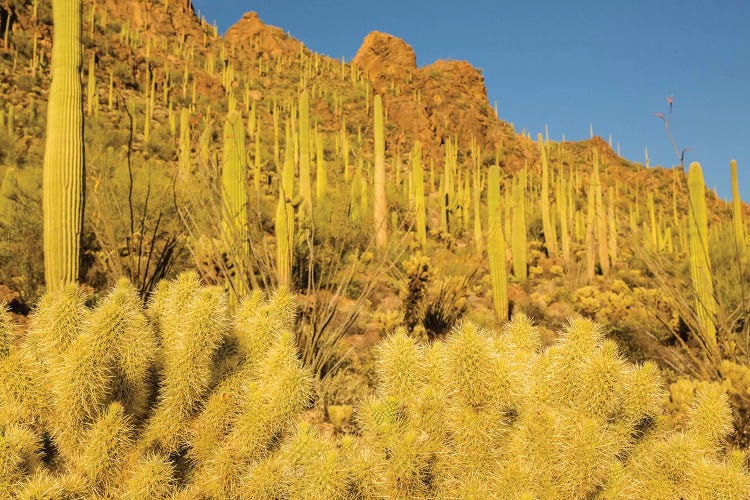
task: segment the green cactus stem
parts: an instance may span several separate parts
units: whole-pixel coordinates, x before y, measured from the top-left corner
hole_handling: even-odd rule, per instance
[[[375,95],[374,100],[374,139],[375,143],[374,162],[374,226],[376,230],[376,245],[379,250],[383,249],[387,246],[388,238],[387,215],[386,181],[385,162],[385,146],[383,116],[382,99],[380,95]]]
[[[733,158],[730,162],[730,169],[732,193],[733,198],[732,201],[733,213],[734,235],[736,243],[737,251],[740,257],[743,259],[746,253],[745,242],[745,234],[742,216],[742,203],[739,191],[737,168],[737,162]]]
[[[541,208],[542,214],[543,231],[544,235],[545,245],[550,256],[555,256],[557,252],[556,243],[552,226],[550,206],[549,195],[549,172],[546,148],[541,134],[538,134],[538,139],[542,164]]]
[[[525,206],[526,174],[525,170],[521,170],[518,175],[516,180],[513,185],[512,208],[512,255],[513,273],[518,280],[523,281],[527,278],[527,236]]]
[[[690,164],[688,173],[689,205],[688,213],[689,221],[690,265],[693,286],[696,302],[696,310],[700,327],[702,339],[707,345],[709,351],[715,352],[717,347],[716,328],[715,322],[717,311],[717,304],[714,292],[708,246],[708,228],[704,181],[700,163],[694,162]]]
[[[493,294],[493,303],[498,320],[503,321],[508,320],[508,303],[507,274],[505,258],[506,253],[504,235],[502,225],[502,215],[500,203],[500,181],[499,166],[494,165],[489,168],[488,179],[488,237],[487,250],[489,261]]]
[[[303,220],[309,220],[312,214],[312,197],[311,174],[310,160],[311,156],[310,147],[309,98],[308,91],[305,89],[299,94],[299,106],[298,110],[299,118],[299,162],[300,194],[302,198],[302,202],[299,209],[300,215]]]
[[[416,141],[412,153],[412,173],[414,196],[415,223],[416,227],[417,240],[423,249],[426,245],[426,212],[424,186],[424,175],[421,160],[422,151],[420,141]]]
[[[68,283],[78,281],[79,275],[81,240],[83,229],[84,189],[83,108],[81,78],[82,55],[81,46],[81,0],[54,0],[53,5],[54,32],[53,36],[52,77],[49,93],[46,140],[43,171],[43,235],[46,284],[49,290],[58,290]]]

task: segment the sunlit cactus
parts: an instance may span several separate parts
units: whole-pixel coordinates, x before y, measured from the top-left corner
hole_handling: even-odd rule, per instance
[[[276,250],[276,272],[279,287],[291,288],[291,274],[294,251],[295,219],[292,201],[294,197],[294,160],[291,131],[288,122],[286,127],[283,169],[279,185],[279,196],[277,204],[275,222]]]
[[[521,281],[527,279],[527,234],[525,200],[526,180],[526,175],[525,171],[521,171],[513,182],[512,205],[512,241],[511,245],[513,272],[515,277]]]
[[[89,491],[98,492],[106,490],[118,475],[124,462],[126,452],[132,439],[131,428],[123,407],[118,403],[112,403],[93,424],[87,434],[80,453],[74,458],[73,463],[74,470],[84,478]]]
[[[246,187],[247,165],[244,127],[238,114],[231,109],[225,120],[224,132],[222,180],[223,220],[223,226],[226,240],[229,246],[238,248],[238,254],[243,257],[249,257],[250,253],[247,216],[247,191]],[[252,269],[246,269],[246,259],[241,259],[233,264],[238,267],[235,278],[231,283],[230,290],[232,300],[236,302],[237,298],[246,295],[248,286],[247,274],[252,273]]]
[[[373,220],[376,233],[376,244],[379,249],[383,249],[387,246],[388,236],[387,216],[388,212],[386,193],[385,147],[383,118],[382,99],[380,95],[375,95],[374,100],[373,116],[374,122],[374,194],[374,205]]]
[[[690,267],[696,306],[696,313],[699,321],[700,333],[709,350],[714,351],[717,345],[716,332],[716,322],[717,304],[714,291],[708,244],[708,224],[704,182],[700,164],[693,162],[690,166],[688,174],[689,202],[688,210],[690,254]]]
[[[417,240],[422,248],[425,248],[427,235],[426,230],[426,208],[425,201],[424,176],[422,164],[421,160],[422,156],[421,143],[416,140],[412,152],[412,178],[414,197],[415,225]]]
[[[499,166],[494,165],[489,169],[488,180],[488,228],[487,249],[491,278],[494,308],[497,318],[501,321],[507,320],[508,314],[508,297],[507,284],[506,253],[500,203],[500,191]]]
[[[730,171],[732,194],[732,205],[735,243],[739,257],[744,257],[746,253],[745,233],[742,212],[742,202],[739,191],[739,187],[737,171],[737,163],[734,159],[730,161]]]
[[[139,500],[150,498],[161,500],[171,498],[173,494],[175,482],[174,473],[174,467],[166,456],[152,454],[140,458],[134,465],[129,467],[125,475],[126,479],[122,488],[122,498],[128,500]]]
[[[311,173],[310,161],[311,159],[311,135],[309,109],[309,92],[305,89],[299,94],[299,109],[298,107],[299,121],[298,127],[299,133],[299,193],[302,199],[299,212],[303,220],[308,220],[312,214],[312,196]]]
[[[81,0],[55,0],[52,5],[54,22],[52,68],[52,79],[49,92],[46,141],[43,174],[43,201],[44,224],[43,237],[45,265],[45,280],[49,290],[56,290],[68,283],[75,282],[79,279],[80,250],[83,227],[84,189],[82,89],[80,73],[82,62],[81,39]]]
[[[541,192],[541,205],[543,228],[545,246],[550,256],[555,256],[557,252],[557,241],[553,238],[553,234],[549,195],[549,170],[547,156],[547,151],[541,134],[538,134],[538,140],[541,158],[542,179]]]

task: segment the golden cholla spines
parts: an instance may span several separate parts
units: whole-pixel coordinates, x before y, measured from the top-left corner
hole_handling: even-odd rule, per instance
[[[389,368],[379,377],[391,390],[382,390],[358,412],[363,428],[359,446],[360,462],[350,464],[355,477],[361,477],[355,489],[366,497],[421,496],[490,498],[511,495],[524,498],[650,498],[656,490],[659,498],[686,497],[715,497],[742,498],[750,494],[750,479],[736,452],[724,453],[717,444],[729,433],[731,418],[726,396],[718,388],[696,397],[691,407],[688,425],[681,431],[665,427],[661,376],[653,363],[637,366],[628,363],[594,323],[579,318],[571,321],[556,344],[543,350],[538,330],[523,315],[516,315],[499,335],[466,323],[445,340],[425,347],[407,343],[402,332],[395,333],[378,353],[380,367],[394,367],[405,362],[400,373]],[[408,392],[396,393],[391,389],[408,387]],[[370,470],[370,474],[357,475],[360,470]]]
[[[295,298],[282,289],[266,301],[259,290],[242,299],[232,319],[222,290],[201,286],[196,274],[185,274],[159,285],[145,310],[133,287],[123,280],[92,310],[84,305],[86,298],[72,286],[53,293],[40,302],[26,335],[14,333],[0,364],[0,495],[11,497],[215,498],[490,497],[512,495],[525,498],[748,498],[750,485],[743,452],[727,449],[723,441],[733,426],[725,390],[715,384],[702,386],[691,400],[679,429],[665,414],[662,380],[655,364],[631,365],[596,324],[588,320],[572,318],[556,343],[544,349],[538,330],[526,316],[517,315],[497,334],[467,322],[431,345],[421,345],[400,328],[376,348],[376,392],[356,413],[361,433],[338,436],[322,432],[303,414],[312,399],[312,375],[300,365],[293,333]],[[1,324],[5,333],[15,328],[7,315]],[[71,412],[67,422],[58,422],[66,405]]]
[[[246,457],[233,463],[232,471],[245,470],[267,452],[278,437],[293,429],[293,419],[309,402],[313,378],[299,363],[291,329],[294,323],[295,298],[282,290],[266,302],[257,291],[241,301],[234,321],[228,317],[226,297],[220,289],[201,287],[196,275],[189,273],[159,285],[146,310],[131,284],[123,280],[92,310],[85,306],[86,297],[72,285],[47,295],[36,308],[28,331],[10,343],[0,359],[0,478],[0,495],[6,498],[48,491],[54,496],[94,494],[130,498],[163,498],[176,494],[179,486],[203,489],[204,484],[178,485],[175,478],[185,472],[173,459],[177,455],[191,456],[196,472],[208,470],[211,477],[223,473],[221,455]],[[1,318],[4,338],[16,328],[7,314]],[[43,448],[45,436],[53,445]],[[217,410],[217,399],[226,410]],[[231,348],[218,349],[231,341]],[[54,470],[43,464],[56,463]]]

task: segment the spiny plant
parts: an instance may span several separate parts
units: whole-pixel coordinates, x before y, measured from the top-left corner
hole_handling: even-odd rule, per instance
[[[744,498],[750,495],[750,482],[743,452],[727,449],[723,441],[731,427],[731,414],[723,388],[709,384],[697,392],[681,425],[665,417],[661,379],[655,364],[630,365],[593,322],[572,319],[556,344],[543,349],[539,331],[524,315],[516,315],[498,335],[466,322],[444,340],[422,345],[400,328],[376,348],[377,391],[356,412],[361,435],[337,437],[321,433],[301,414],[312,398],[312,376],[300,366],[292,332],[295,298],[281,290],[267,302],[259,290],[244,298],[230,319],[222,290],[201,287],[195,274],[184,274],[173,282],[161,282],[145,310],[132,286],[123,280],[94,310],[86,308],[84,295],[72,286],[46,296],[36,309],[30,330],[18,338],[7,315],[0,322],[3,338],[14,338],[0,358],[0,490],[4,497],[71,497],[88,496],[132,498],[292,498],[475,497],[512,496],[534,498],[646,498],[654,494],[661,498]],[[67,408],[72,418],[60,420]]]
[[[80,73],[82,64],[81,33],[81,0],[55,0],[53,4],[54,32],[52,64],[52,79],[49,92],[46,142],[43,173],[43,192],[45,279],[50,290],[56,290],[79,279],[80,251],[83,228],[84,184],[83,141],[83,105]]]
[[[73,285],[45,296],[36,308],[28,331],[18,337],[6,312],[0,318],[0,336],[5,347],[0,354],[0,497],[32,497],[45,490],[54,497],[102,496],[164,498],[179,494],[190,496],[195,492],[221,498],[241,496],[243,473],[268,454],[279,438],[294,430],[293,418],[309,404],[312,375],[301,367],[291,331],[296,300],[282,291],[267,302],[259,291],[248,295],[238,306],[235,317],[229,317],[225,293],[214,287],[201,287],[196,275],[188,273],[171,282],[160,282],[146,309],[133,286],[123,279],[93,310],[86,307],[87,297]]]
[[[360,461],[356,466],[357,490],[363,497],[526,498],[688,498],[711,497],[742,498],[750,493],[750,481],[740,451],[725,451],[722,443],[730,428],[731,416],[725,393],[716,385],[695,397],[685,428],[671,428],[664,417],[662,380],[654,363],[634,367],[623,359],[614,343],[605,339],[596,324],[579,318],[570,322],[557,343],[543,350],[538,329],[524,315],[516,315],[498,335],[466,322],[444,341],[425,348],[399,331],[384,341],[378,351],[378,389],[374,398],[358,410],[361,428]]]

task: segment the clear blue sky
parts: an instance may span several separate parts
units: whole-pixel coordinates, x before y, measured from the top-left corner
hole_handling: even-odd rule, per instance
[[[377,29],[404,38],[416,51],[419,66],[441,59],[464,59],[483,70],[490,102],[498,101],[501,119],[514,123],[517,131],[543,132],[546,123],[552,139],[588,139],[590,122],[596,134],[608,140],[610,134],[624,157],[642,162],[646,146],[653,165],[671,166],[677,161],[656,112],[666,112],[666,96],[674,96],[672,132],[680,148],[690,147],[685,159],[702,163],[708,187],[716,187],[722,197],[730,197],[729,159],[737,158],[742,198],[750,202],[750,0],[580,0],[564,2],[558,0],[516,1],[468,0],[452,2],[421,0],[383,0],[363,2],[329,0],[290,1],[192,0],[209,22],[216,21],[222,33],[247,11],[256,10],[264,22],[283,28],[313,50],[334,57],[352,59],[367,32]]]

